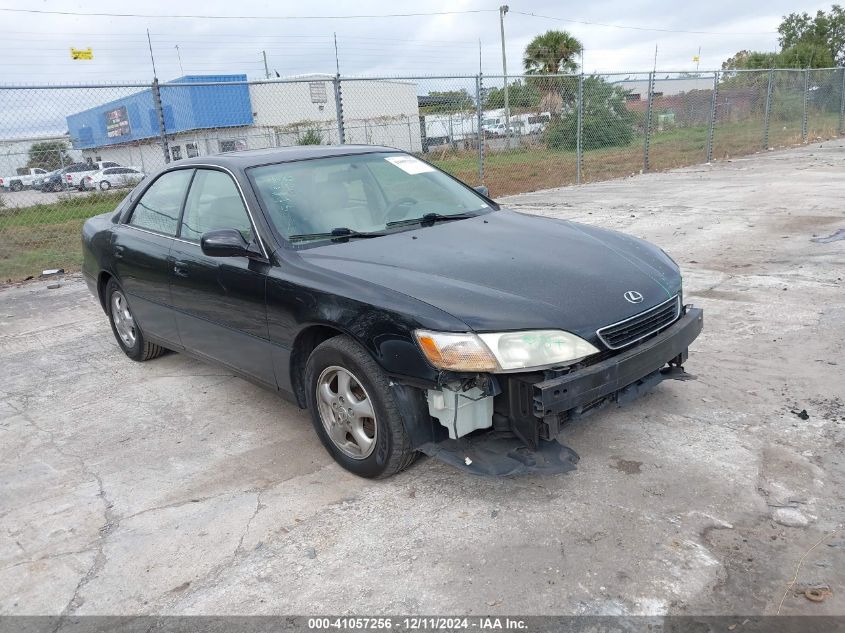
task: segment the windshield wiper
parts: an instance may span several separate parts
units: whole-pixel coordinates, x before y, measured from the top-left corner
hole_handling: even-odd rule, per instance
[[[476,217],[477,214],[472,213],[442,214],[438,213],[426,213],[422,217],[388,222],[385,227],[390,227],[414,224],[428,225],[432,225],[437,222],[466,219]]]
[[[304,234],[298,234],[288,237],[289,241],[301,241],[323,239],[340,240],[364,238],[373,238],[383,236],[389,234],[382,231],[362,232],[357,231],[344,227],[337,227],[328,232]]]

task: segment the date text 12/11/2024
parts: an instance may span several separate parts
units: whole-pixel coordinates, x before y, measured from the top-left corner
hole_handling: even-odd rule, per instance
[[[381,617],[333,617],[308,618],[308,629],[315,631],[354,630],[369,631],[394,630],[398,631],[441,630],[453,631],[458,630],[527,630],[527,625],[525,621],[518,618],[502,617],[478,617],[474,618],[460,617],[405,617],[401,618]]]

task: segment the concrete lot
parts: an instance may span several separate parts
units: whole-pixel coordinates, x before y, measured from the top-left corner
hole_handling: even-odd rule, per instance
[[[845,356],[845,241],[811,242],[845,227],[845,143],[839,141],[666,173],[514,197],[506,201],[519,209],[628,231],[661,244],[684,267],[686,299],[706,308],[705,332],[695,344],[686,368],[698,380],[664,383],[642,400],[568,426],[560,439],[582,456],[577,470],[556,477],[475,478],[428,458],[386,482],[358,480],[337,467],[320,445],[304,412],[220,369],[174,354],[141,365],[127,360],[115,345],[105,317],[78,278],[68,277],[57,290],[40,282],[0,291],[0,613],[136,614],[141,613],[264,613],[775,614],[801,614],[845,614]],[[802,595],[807,588],[830,588],[822,602],[811,602]]]

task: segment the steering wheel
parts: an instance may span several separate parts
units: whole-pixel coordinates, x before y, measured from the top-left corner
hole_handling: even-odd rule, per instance
[[[399,212],[401,208],[410,205],[416,204],[419,202],[414,198],[406,196],[399,198],[389,205],[385,213],[384,219],[385,223],[405,219],[404,214],[400,216]]]

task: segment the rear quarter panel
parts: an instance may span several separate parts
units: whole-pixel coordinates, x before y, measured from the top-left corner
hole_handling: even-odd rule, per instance
[[[102,271],[113,273],[110,260],[113,224],[112,219],[115,215],[115,211],[89,218],[83,225],[82,232],[82,250],[83,254],[82,269],[83,274],[93,294],[99,299],[97,292],[97,281]]]

